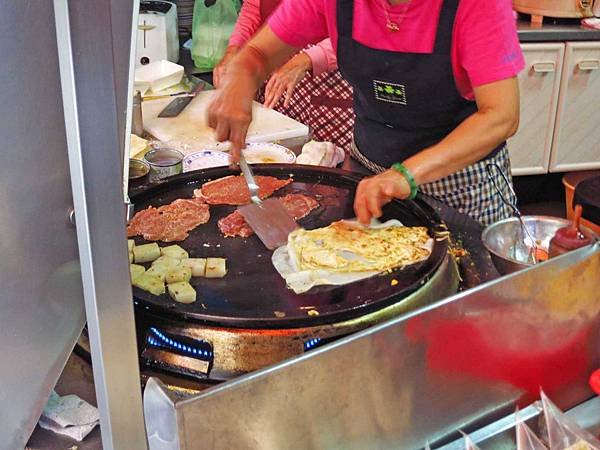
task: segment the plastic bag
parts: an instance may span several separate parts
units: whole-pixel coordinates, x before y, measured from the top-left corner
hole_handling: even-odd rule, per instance
[[[516,427],[516,438],[517,450],[547,450],[547,448],[542,442],[528,426],[522,421],[518,420]]]
[[[303,146],[301,154],[297,158],[296,162],[299,164],[314,165],[329,167],[335,167],[339,164],[344,161],[345,155],[344,150],[329,142],[323,142],[311,141]]]
[[[479,448],[472,440],[469,436],[463,433],[464,438],[465,450],[480,450]]]
[[[196,68],[202,72],[210,72],[223,56],[227,47],[229,39],[235,25],[241,5],[240,0],[200,0],[195,2],[194,7],[192,33],[192,47],[191,52]]]
[[[550,450],[600,450],[600,441],[591,434],[578,425],[561,411],[550,401],[546,395],[542,392],[541,397],[543,407],[549,446]]]

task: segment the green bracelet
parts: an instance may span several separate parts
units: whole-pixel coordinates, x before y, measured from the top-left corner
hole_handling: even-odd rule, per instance
[[[414,178],[410,172],[403,164],[399,163],[394,163],[391,168],[399,172],[404,176],[408,183],[410,187],[410,194],[408,198],[410,201],[416,197],[418,190],[418,186]]]

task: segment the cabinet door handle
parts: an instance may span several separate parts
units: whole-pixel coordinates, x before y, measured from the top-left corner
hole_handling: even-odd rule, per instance
[[[585,60],[579,61],[577,65],[579,69],[579,70],[586,71],[596,70],[600,69],[600,60],[596,59],[592,59],[594,60]]]
[[[532,65],[533,71],[537,73],[547,73],[554,72],[555,70],[555,62],[537,62]]]

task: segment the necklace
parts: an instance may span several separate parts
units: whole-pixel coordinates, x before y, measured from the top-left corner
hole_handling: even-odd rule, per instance
[[[406,16],[409,7],[411,3],[411,0],[406,1],[404,9],[401,14],[400,21],[392,21],[390,18],[387,6],[387,0],[384,0],[383,5],[384,12],[386,19],[386,26],[387,30],[391,32],[396,32],[400,30],[399,26]]]

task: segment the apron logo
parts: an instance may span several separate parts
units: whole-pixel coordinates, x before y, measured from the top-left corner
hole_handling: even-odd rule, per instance
[[[405,86],[403,85],[381,81],[375,80],[373,82],[374,85],[375,97],[378,100],[386,102],[391,103],[406,105],[406,97]]]

